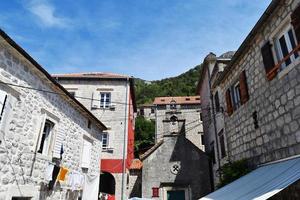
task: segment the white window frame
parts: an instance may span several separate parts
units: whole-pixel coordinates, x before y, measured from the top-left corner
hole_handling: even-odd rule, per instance
[[[234,108],[235,110],[239,108],[241,106],[241,102],[240,89],[239,81],[238,81],[233,85],[232,90],[232,102],[234,106]]]
[[[37,141],[35,148],[36,148],[35,151],[40,158],[49,160],[52,158],[54,150],[55,142],[57,135],[57,130],[56,132],[57,126],[55,125],[59,124],[60,119],[56,116],[47,110],[43,108],[41,110],[41,116],[38,117],[39,123],[39,128],[36,141]],[[45,124],[47,120],[53,123],[53,127],[51,130],[49,141],[48,148],[47,152],[43,150],[42,154],[37,151],[40,149],[41,142]]]
[[[289,54],[293,49],[292,44],[288,33],[290,32],[288,31],[292,31],[293,39],[296,46],[298,44],[295,33],[292,25],[289,22],[289,24],[284,26],[280,32],[274,37],[275,51],[278,62],[282,60],[284,58],[282,50],[282,47],[279,40],[280,38],[284,37],[288,52]],[[287,65],[286,66],[286,62],[282,63],[280,70],[282,70],[291,65],[297,60],[299,60],[300,55],[298,50],[298,55],[296,58],[295,54],[291,55],[290,58],[291,63]]]
[[[39,136],[39,140],[38,144],[37,153],[42,154],[40,155],[50,156],[52,151],[53,142],[54,136],[54,132],[55,122],[47,117],[46,116]],[[47,134],[49,134],[48,135],[47,139],[46,144],[44,140],[44,143],[42,148],[42,152],[39,152],[40,148],[41,148],[43,136],[46,124],[49,124],[51,126],[50,129]]]
[[[109,108],[111,105],[111,93],[109,92],[100,92],[100,108]],[[102,99],[102,94],[103,96],[103,102]],[[106,100],[109,99],[109,101]]]

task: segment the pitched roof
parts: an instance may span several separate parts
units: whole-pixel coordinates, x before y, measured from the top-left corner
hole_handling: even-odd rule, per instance
[[[89,78],[94,79],[92,78],[103,79],[123,79],[132,78],[132,77],[125,75],[118,74],[105,72],[85,72],[81,73],[76,73],[58,74],[52,74],[52,77],[57,78]]]
[[[143,154],[139,156],[141,161],[145,160],[148,156],[152,154],[155,150],[161,146],[164,142],[162,139],[161,141],[160,141],[153,146]]]
[[[141,161],[142,160],[137,159],[133,159],[131,164],[129,168],[135,170],[140,170],[142,168],[143,164]]]
[[[83,112],[87,117],[95,122],[96,122],[97,126],[102,128],[100,129],[105,130],[108,128],[98,119],[84,106],[69,93],[65,88],[55,81],[49,73],[36,61],[21,47],[11,38],[1,29],[0,30],[0,36],[12,47],[20,54],[26,59],[40,72],[45,75],[46,78],[61,91],[64,96],[71,100],[72,103],[76,105],[80,108],[81,112]]]
[[[155,105],[149,103],[147,104],[143,104],[138,106],[139,108],[152,107]]]
[[[178,104],[199,104],[201,103],[200,98],[200,96],[178,96],[174,97],[156,97],[153,103],[155,105],[165,105],[169,104],[173,101],[176,101],[173,103]]]

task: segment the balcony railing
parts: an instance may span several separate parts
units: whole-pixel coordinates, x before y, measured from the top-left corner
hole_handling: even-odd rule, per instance
[[[290,53],[277,63],[271,71],[267,73],[267,76],[268,80],[272,80],[277,74],[279,69],[280,69],[280,66],[292,56],[292,55],[300,50],[300,44],[298,44]]]

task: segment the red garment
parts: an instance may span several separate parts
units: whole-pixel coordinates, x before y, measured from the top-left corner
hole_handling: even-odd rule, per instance
[[[108,200],[115,200],[115,196],[113,195],[108,194]]]

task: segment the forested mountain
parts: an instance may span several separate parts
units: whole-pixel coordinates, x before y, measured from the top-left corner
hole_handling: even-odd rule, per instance
[[[148,103],[152,103],[155,97],[164,96],[192,96],[196,94],[196,88],[199,76],[201,65],[197,65],[197,66],[182,74],[178,76],[155,81],[145,81],[141,79],[136,78],[135,83],[136,97],[137,105]]]

